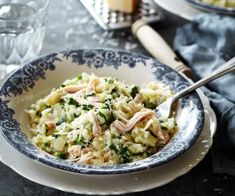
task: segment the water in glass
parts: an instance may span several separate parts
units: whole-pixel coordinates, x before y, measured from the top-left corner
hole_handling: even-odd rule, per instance
[[[26,4],[14,3],[7,3],[0,5],[0,79],[6,73],[10,71],[20,64],[29,60],[37,56],[40,51],[42,46],[42,42],[45,34],[45,22],[43,18],[43,13],[41,13],[41,16],[37,16],[37,10],[34,8]]]

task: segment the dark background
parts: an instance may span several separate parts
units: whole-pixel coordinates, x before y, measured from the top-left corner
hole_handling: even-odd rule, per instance
[[[141,53],[149,56],[148,52],[135,40],[131,34],[129,29],[120,31],[111,32],[106,32],[101,29],[77,0],[66,0],[60,1],[52,0],[49,9],[49,14],[47,28],[47,32],[43,48],[41,53],[44,54],[49,52],[63,50],[67,48],[98,48],[96,47],[117,48],[124,49]],[[178,178],[172,182],[164,186],[148,191],[138,193],[128,194],[129,195],[144,195],[175,196],[179,195],[190,196],[209,196],[216,195],[231,196],[235,195],[235,177],[221,174],[213,174],[210,151],[203,160],[198,165],[185,175]],[[66,193],[34,183],[22,177],[0,162],[0,196],[33,196],[50,196],[55,195],[62,196],[71,196],[75,194]],[[172,15],[164,11],[165,18],[162,22],[152,25],[165,39],[171,46],[172,44],[176,28],[187,22],[174,15]]]

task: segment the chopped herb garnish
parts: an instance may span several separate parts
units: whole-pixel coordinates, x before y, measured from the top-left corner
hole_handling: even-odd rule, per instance
[[[108,147],[112,150],[113,150],[122,157],[123,161],[122,159],[122,163],[127,163],[131,161],[129,152],[127,147],[119,146],[119,148],[118,148],[113,144],[112,144]]]
[[[61,87],[65,87],[67,85],[62,84]]]
[[[88,144],[89,143],[85,141],[84,137],[81,137],[76,140],[76,144],[83,146],[81,147],[86,147]]]
[[[127,163],[131,161],[129,152],[127,147],[123,147],[121,146],[119,154],[122,156],[123,162],[123,163]]]
[[[110,103],[112,99],[111,98],[107,98],[106,100],[105,98],[105,102],[109,102]]]
[[[112,144],[108,147],[112,150],[114,150],[117,154],[118,152],[118,150],[114,144]]]
[[[66,121],[65,117],[62,117],[56,124],[56,126],[58,126],[62,124],[63,122],[67,122]]]
[[[115,119],[112,113],[111,114],[107,121],[107,124],[111,124]]]
[[[106,106],[102,106],[101,109],[109,109],[109,107],[105,105]],[[97,110],[96,109],[96,111],[97,111]]]
[[[66,159],[66,154],[61,152],[55,152],[54,155],[55,156],[62,159]]]
[[[82,80],[82,75],[80,73],[77,77],[78,82],[80,80]]]
[[[85,142],[83,137],[80,137],[80,138],[76,140],[76,143],[80,145],[83,145]]]
[[[106,117],[103,113],[99,111],[98,114],[100,117],[104,118],[105,121],[107,121],[107,118]]]
[[[128,99],[127,102],[128,103],[132,101],[132,99]]]
[[[57,134],[53,134],[53,137],[58,138],[60,136]]]
[[[74,105],[78,107],[81,105],[77,102],[77,101],[72,98],[69,98],[69,102],[67,102],[71,105]]]
[[[106,109],[110,110],[110,106],[109,103],[105,102],[104,104],[105,105],[100,108],[102,109]]]
[[[65,100],[64,99],[60,99],[59,103],[61,107],[63,107],[65,103]]]
[[[110,104],[108,103],[104,103],[108,110],[109,109],[110,111],[111,107],[110,109]]]
[[[108,82],[110,84],[114,83],[114,80],[113,79],[109,79]]]
[[[87,111],[91,110],[94,106],[90,104],[87,105],[85,104],[82,105],[82,110],[86,110]]]
[[[89,93],[84,96],[85,98],[89,97],[94,96],[97,94],[93,92],[91,92]]]
[[[136,95],[137,94],[139,93],[139,87],[138,86],[134,86],[131,90],[131,96],[134,98]]]
[[[74,118],[78,118],[81,114],[82,113],[75,113],[73,114]]]
[[[111,94],[117,93],[117,91],[116,87],[112,89]]]
[[[149,109],[156,109],[157,105],[151,102],[145,101],[144,103],[144,107],[148,108]]]
[[[37,111],[36,114],[37,116],[41,117],[42,113],[41,115],[41,111]]]

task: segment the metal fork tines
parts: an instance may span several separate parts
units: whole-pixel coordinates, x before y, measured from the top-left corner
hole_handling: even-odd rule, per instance
[[[187,94],[198,88],[207,83],[211,82],[211,81],[216,79],[229,73],[235,71],[235,57],[234,57],[223,65],[222,64],[222,68],[220,68],[215,71],[211,74],[195,83],[179,92],[174,95],[161,104],[156,108],[157,115],[162,117],[167,118],[170,116],[171,112],[172,106],[175,102],[177,100]]]

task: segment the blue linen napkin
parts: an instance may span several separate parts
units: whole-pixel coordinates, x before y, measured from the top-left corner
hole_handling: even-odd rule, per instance
[[[203,78],[222,65],[226,61],[235,56],[235,17],[223,16],[212,14],[204,14],[198,16],[190,23],[178,29],[177,30],[174,42],[174,48],[179,55],[186,61],[187,65],[192,68],[195,79]],[[203,88],[204,93],[207,95],[216,113],[218,122],[218,127],[215,136],[213,145],[211,150],[213,163],[213,171],[216,173],[224,173],[232,175],[235,175],[235,72],[233,72],[208,84],[207,88]]]

